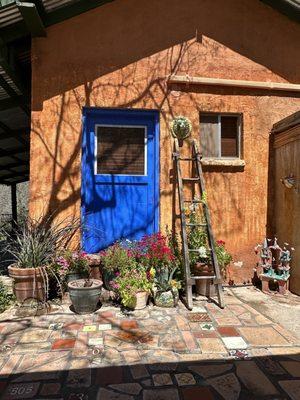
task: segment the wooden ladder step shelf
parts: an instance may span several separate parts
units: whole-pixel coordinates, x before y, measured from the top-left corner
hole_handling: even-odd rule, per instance
[[[193,307],[192,287],[197,280],[212,280],[216,288],[218,299],[218,303],[221,308],[224,308],[224,300],[221,275],[215,250],[215,243],[212,230],[209,208],[205,200],[185,200],[183,194],[183,182],[192,182],[198,185],[199,193],[201,199],[204,199],[206,195],[205,186],[201,162],[201,158],[196,141],[192,140],[192,157],[181,157],[178,139],[174,139],[174,146],[173,159],[175,163],[176,171],[176,181],[178,188],[178,194],[180,214],[181,226],[182,248],[184,264],[185,287],[187,308],[191,310]],[[194,252],[199,252],[201,249],[192,249],[188,247],[188,232],[186,228],[190,226],[203,226],[206,230],[209,249],[211,256],[211,261],[213,269],[213,275],[199,276],[192,276],[191,271],[190,258],[189,253]],[[186,220],[186,216],[184,203],[201,204],[203,212],[205,223],[188,223]],[[192,161],[192,170],[196,171],[197,177],[182,177],[181,165],[181,161]]]

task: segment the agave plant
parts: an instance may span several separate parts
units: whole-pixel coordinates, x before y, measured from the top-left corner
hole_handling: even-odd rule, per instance
[[[157,292],[162,293],[160,292],[174,291],[174,289],[179,289],[180,287],[180,283],[174,279],[173,278],[178,266],[174,266],[171,270],[166,269],[164,273],[159,274],[155,277],[154,281]]]

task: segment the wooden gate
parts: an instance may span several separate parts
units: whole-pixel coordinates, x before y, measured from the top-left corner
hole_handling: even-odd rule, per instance
[[[272,206],[271,216],[273,228],[273,232],[278,238],[280,243],[287,242],[295,248],[293,255],[290,284],[290,290],[300,296],[300,111],[294,114],[277,123],[273,127],[273,143],[272,147],[273,159],[270,167],[272,175],[271,183],[273,195],[268,199]]]

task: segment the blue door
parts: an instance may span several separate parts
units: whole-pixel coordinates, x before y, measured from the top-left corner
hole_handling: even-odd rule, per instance
[[[94,253],[109,246],[117,240],[125,238],[132,239],[140,239],[143,235],[157,232],[159,220],[159,116],[158,111],[101,109],[93,108],[85,108],[83,116],[82,179],[82,219],[83,223],[82,242],[84,250],[89,253]]]

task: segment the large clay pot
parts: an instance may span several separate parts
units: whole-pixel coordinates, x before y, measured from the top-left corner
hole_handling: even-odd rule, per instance
[[[12,265],[8,267],[9,276],[14,279],[13,290],[15,295],[18,302],[22,302],[29,298],[33,298],[42,301],[46,301],[46,280],[45,276],[47,272],[45,267],[35,268],[20,268]]]
[[[214,275],[214,271],[212,265],[209,265],[205,263],[197,262],[193,267],[193,274],[196,276],[212,276]]]
[[[165,291],[161,292],[162,291],[155,291],[154,294],[154,302],[156,306],[163,307],[176,307],[178,303],[179,299],[179,293],[177,288],[172,289],[174,290]]]
[[[89,287],[84,287],[85,279],[78,279],[80,280],[73,281],[68,283],[68,287],[70,296],[74,309],[77,314],[85,314],[92,313],[96,310],[100,297],[102,286],[102,281],[93,279],[91,281],[92,285]]]

